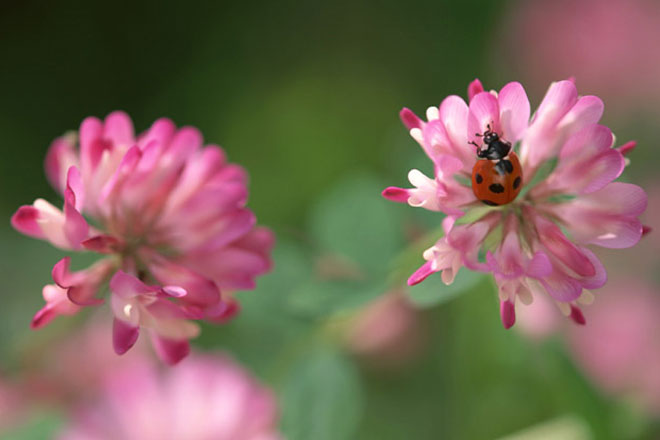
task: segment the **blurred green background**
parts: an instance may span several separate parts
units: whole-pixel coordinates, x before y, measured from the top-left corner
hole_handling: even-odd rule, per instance
[[[316,292],[305,260],[342,253],[341,232],[363,221],[364,239],[374,227],[385,236],[369,236],[364,249],[349,249],[345,253],[367,269],[369,279],[345,291],[368,291],[365,301],[391,288],[391,262],[406,245],[405,227],[436,228],[442,219],[379,200],[379,189],[387,185],[405,186],[405,175],[413,165],[427,171],[430,166],[397,117],[405,105],[419,114],[451,93],[464,96],[468,82],[478,76],[487,88],[499,88],[509,80],[524,80],[534,108],[548,84],[525,76],[524,62],[518,60],[510,24],[518,2],[462,1],[371,2],[259,1],[249,2],[135,2],[123,4],[81,1],[37,2],[4,2],[0,7],[0,127],[3,157],[0,163],[0,212],[7,222],[0,228],[2,293],[0,313],[0,368],[12,373],[25,350],[48,337],[28,331],[29,320],[41,304],[40,287],[50,281],[50,270],[61,254],[48,245],[22,237],[8,226],[14,209],[39,197],[57,200],[43,173],[43,158],[51,141],[90,115],[101,117],[118,108],[129,112],[139,132],[160,116],[200,128],[208,142],[221,144],[231,160],[245,166],[251,175],[250,205],[262,224],[272,227],[279,237],[275,273],[265,278],[254,295],[246,294],[243,314],[233,323],[221,328],[206,326],[198,344],[205,348],[225,348],[277,390],[283,407],[282,426],[291,439],[495,439],[538,424],[551,423],[555,437],[537,433],[525,438],[651,439],[660,434],[657,421],[622,400],[607,398],[576,368],[557,337],[538,344],[500,327],[495,294],[487,279],[476,278],[465,281],[462,297],[421,311],[427,335],[426,349],[414,360],[396,368],[378,369],[338,348],[335,336],[309,336],[335,319],[333,292]],[[607,101],[604,120],[624,141],[633,136],[641,141],[628,180],[650,180],[658,164],[651,144],[657,117],[611,117]],[[309,397],[319,400],[314,418],[297,405]],[[355,206],[370,206],[380,214],[374,218]],[[585,84],[580,93],[602,93]]]

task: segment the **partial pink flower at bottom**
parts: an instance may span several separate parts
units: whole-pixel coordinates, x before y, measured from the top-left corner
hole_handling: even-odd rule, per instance
[[[216,145],[204,145],[201,133],[193,127],[178,128],[168,119],[159,119],[145,132],[136,136],[131,119],[124,112],[113,112],[102,121],[91,116],[83,121],[78,134],[55,139],[45,159],[46,174],[54,188],[62,194],[64,203],[61,210],[42,198],[19,208],[10,220],[14,228],[26,235],[47,241],[64,250],[96,252],[102,257],[97,263],[85,270],[71,271],[71,257],[62,258],[52,269],[53,284],[44,287],[43,294],[46,305],[33,317],[32,328],[42,327],[59,315],[73,315],[82,308],[101,304],[105,301],[96,294],[109,285],[111,309],[114,313],[113,342],[116,353],[123,354],[133,346],[141,330],[146,330],[159,356],[167,363],[175,364],[189,353],[189,340],[197,335],[199,330],[192,320],[225,321],[239,309],[230,295],[233,291],[255,288],[255,278],[269,270],[273,235],[268,229],[256,227],[256,217],[247,207],[247,174],[243,168],[227,161],[224,151]]]
[[[13,427],[18,426],[26,415],[27,406],[23,394],[19,388],[6,381],[2,378],[0,378],[0,435],[9,430]]]
[[[568,338],[573,357],[595,384],[611,394],[620,396],[626,395],[636,400],[648,411],[660,417],[660,292],[636,280],[623,280],[606,288],[599,296],[599,300],[592,305],[586,313],[590,324],[579,331],[569,330]]]
[[[139,362],[128,362],[121,368],[109,373],[104,382],[104,392],[99,400],[94,403],[82,405],[72,423],[59,435],[58,440],[144,440],[148,439],[169,440],[281,440],[276,428],[277,410],[273,394],[259,383],[237,364],[223,356],[195,355],[175,368],[166,370],[159,369],[151,363]]]
[[[112,321],[106,316],[93,316],[90,320],[76,330],[75,334],[47,345],[45,349],[39,346],[39,352],[26,353],[27,359],[22,374],[30,384],[30,388],[37,388],[32,390],[32,399],[56,402],[59,407],[68,406],[97,395],[101,392],[103,378],[127,362],[132,363],[138,362],[145,363],[157,361],[149,350],[149,342],[145,340],[138,341],[130,352],[121,357],[117,356],[107,339],[108,335],[112,330]]]

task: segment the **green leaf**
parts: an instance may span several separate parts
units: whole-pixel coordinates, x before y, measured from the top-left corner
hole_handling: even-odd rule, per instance
[[[336,281],[332,282],[308,282],[298,287],[291,295],[288,302],[289,307],[294,313],[309,316],[322,316],[337,312],[358,308],[386,292],[387,288],[384,283],[351,282],[347,281]]]
[[[344,180],[319,201],[312,211],[310,219],[310,231],[315,241],[319,244],[321,252],[340,255],[355,263],[369,274],[375,276],[383,276],[387,274],[388,264],[401,248],[403,244],[402,216],[404,211],[395,204],[384,199],[380,194],[386,185],[374,177],[367,175],[358,175]]]
[[[40,440],[54,438],[57,433],[61,428],[63,424],[63,419],[59,414],[50,412],[37,412],[30,417],[26,422],[4,434],[0,434],[0,440]]]
[[[486,278],[483,274],[463,268],[457,273],[454,281],[450,286],[443,283],[439,274],[433,275],[417,285],[409,287],[409,296],[414,304],[420,307],[432,307],[446,302],[456,297],[477,287],[485,289],[488,287],[483,282]]]
[[[353,439],[360,419],[363,407],[363,398],[360,380],[354,365],[338,352],[325,348],[315,348],[314,351],[303,357],[300,362],[291,369],[291,373],[282,393],[283,406],[282,429],[286,438],[290,440],[336,440]]]

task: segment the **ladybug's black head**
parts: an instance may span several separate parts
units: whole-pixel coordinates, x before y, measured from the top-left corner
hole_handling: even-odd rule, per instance
[[[483,138],[483,142],[487,145],[488,145],[499,140],[499,135],[496,133],[489,130],[484,133]]]

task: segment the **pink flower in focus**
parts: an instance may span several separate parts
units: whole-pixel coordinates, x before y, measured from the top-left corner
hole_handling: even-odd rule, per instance
[[[128,363],[122,368],[110,372],[104,381],[104,391],[101,399],[95,403],[83,405],[71,424],[58,438],[62,440],[135,440],[155,439],[164,440],[276,440],[281,438],[276,431],[277,410],[274,396],[238,365],[224,357],[194,356],[175,368],[162,371],[150,363],[140,362]]]
[[[530,104],[523,87],[517,82],[508,83],[499,91],[486,92],[476,79],[469,87],[469,104],[456,96],[447,97],[438,108],[432,107],[427,110],[427,121],[423,121],[407,109],[402,110],[400,117],[434,164],[434,178],[428,178],[415,169],[409,173],[412,189],[390,187],[382,192],[387,199],[448,214],[443,224],[445,235],[422,255],[426,261],[407,281],[412,286],[433,273],[442,272],[442,280],[449,285],[460,267],[492,273],[498,286],[503,324],[507,329],[515,323],[515,301],[530,304],[535,296],[546,293],[577,323],[584,324],[584,317],[577,303],[591,297],[589,290],[602,287],[607,279],[604,267],[587,245],[595,245],[615,249],[631,247],[639,241],[644,228],[637,217],[646,209],[647,196],[637,185],[615,182],[625,167],[624,155],[634,147],[633,142],[613,149],[614,138],[609,128],[597,124],[603,112],[603,102],[595,96],[579,96],[573,81],[554,82],[530,120]],[[490,129],[512,145],[520,158],[523,180],[522,192],[511,203],[493,207],[486,206],[476,198],[470,185],[472,170],[478,158],[472,142],[483,148],[481,135]]]
[[[84,119],[78,137],[71,135],[55,139],[45,160],[46,173],[51,183],[65,197],[62,211],[41,198],[31,205],[20,207],[12,218],[12,225],[23,234],[46,240],[61,249],[97,252],[105,257],[90,268],[75,272],[70,271],[68,257],[58,262],[51,271],[55,284],[46,286],[43,293],[46,304],[33,318],[32,328],[41,327],[57,316],[74,314],[82,307],[103,303],[96,295],[101,287],[109,285],[111,306],[115,316],[113,333],[115,351],[121,355],[134,345],[141,328],[148,330],[157,353],[166,363],[174,364],[189,352],[188,340],[200,331],[191,319],[222,321],[238,310],[229,292],[238,289],[252,289],[255,277],[269,270],[273,237],[268,229],[255,227],[255,216],[245,205],[248,193],[246,172],[240,167],[227,162],[223,150],[214,145],[203,146],[202,135],[193,127],[178,128],[168,119],[159,119],[144,133],[136,137],[129,117],[124,112],[114,112],[101,121],[93,117]]]
[[[611,394],[628,394],[633,396],[649,411],[655,414],[660,414],[660,323],[660,297],[657,291],[634,280],[624,280],[608,287],[602,292],[600,300],[590,308],[588,313],[590,325],[582,331],[568,332],[568,338],[574,358],[596,384]]]

